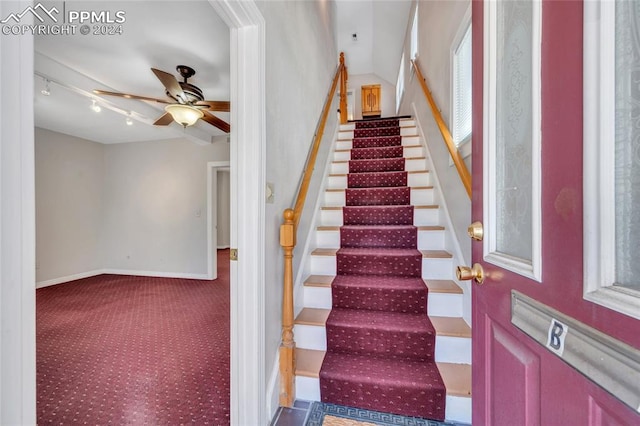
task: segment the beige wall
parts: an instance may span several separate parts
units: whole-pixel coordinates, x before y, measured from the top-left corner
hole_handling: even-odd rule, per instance
[[[207,162],[229,160],[229,146],[225,141],[203,146],[182,139],[105,145],[42,129],[36,129],[36,210],[37,282],[41,284],[105,270],[127,273],[151,273],[184,276],[205,277],[207,270]]]

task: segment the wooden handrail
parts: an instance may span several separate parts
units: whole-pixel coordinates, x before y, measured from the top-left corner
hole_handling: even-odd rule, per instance
[[[296,243],[297,228],[304,206],[315,164],[329,112],[331,108],[339,79],[340,81],[340,123],[346,122],[346,101],[347,73],[344,61],[344,53],[340,53],[340,61],[331,85],[309,153],[293,209],[289,208],[283,212],[283,222],[280,228],[280,244],[283,249],[284,257],[283,297],[282,316],[282,334],[279,352],[280,384],[279,402],[281,406],[292,407],[295,397],[295,385],[294,378],[296,361],[295,356],[295,343],[293,333],[294,310],[293,299],[293,253]]]
[[[432,113],[441,133],[448,150],[452,158],[454,164],[461,179],[461,180],[470,199],[472,195],[471,176],[460,152],[454,142],[450,132],[435,102],[424,77],[416,60],[411,60],[411,61],[423,91],[431,107]]]

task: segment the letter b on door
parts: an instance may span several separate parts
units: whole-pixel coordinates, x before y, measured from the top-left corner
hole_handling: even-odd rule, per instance
[[[567,334],[569,329],[566,325],[555,319],[552,319],[550,325],[548,332],[548,337],[546,346],[550,350],[558,355],[562,357],[564,349],[565,338]]]

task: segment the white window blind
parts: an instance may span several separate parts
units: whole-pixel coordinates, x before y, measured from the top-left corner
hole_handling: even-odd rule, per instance
[[[396,87],[396,113],[399,114],[399,110],[401,101],[404,93],[404,83],[405,75],[404,77],[405,69],[405,57],[403,52],[401,59]]]
[[[472,81],[471,25],[469,25],[466,31],[454,53],[454,59],[453,82],[454,86],[453,100],[454,104],[453,111],[453,123],[452,127],[454,142],[458,145],[466,141],[470,137],[472,130],[472,90],[471,92]]]
[[[416,10],[415,8],[413,19],[411,31],[411,59],[415,59],[418,54],[418,4],[416,4]]]

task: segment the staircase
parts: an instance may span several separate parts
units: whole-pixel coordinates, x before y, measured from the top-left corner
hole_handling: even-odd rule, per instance
[[[304,306],[295,319],[294,333],[296,341],[296,399],[315,400],[403,415],[471,423],[471,330],[463,319],[462,291],[453,280],[453,257],[446,249],[446,230],[441,224],[441,213],[415,122],[410,119],[379,119],[342,125],[336,142],[323,205],[317,217],[316,246],[307,262],[310,273],[304,283]]]

